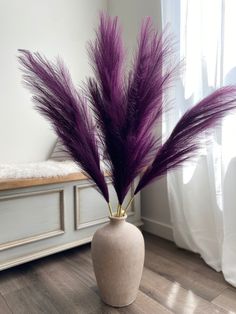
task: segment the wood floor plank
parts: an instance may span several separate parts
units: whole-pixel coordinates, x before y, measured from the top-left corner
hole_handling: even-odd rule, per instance
[[[42,269],[41,271],[41,268],[36,267],[38,268],[31,267],[33,268],[29,269],[26,275],[31,282],[32,282],[32,286],[31,289],[35,289],[46,292],[47,295],[50,300],[50,302],[58,313],[76,313],[76,308],[73,303],[72,303],[64,296],[63,292],[60,288],[60,286],[57,286],[54,281],[47,274],[43,275],[44,273]]]
[[[51,299],[55,307],[59,307],[59,313],[84,313],[88,314],[97,313],[110,313],[114,314],[118,313],[116,309],[111,308],[105,305],[101,300],[97,293],[90,289],[80,280],[80,276],[62,260],[53,271],[53,269],[48,270],[40,268],[34,269],[34,270],[38,275],[51,295]],[[78,263],[78,267],[80,267],[80,263]]]
[[[49,258],[40,260],[34,263],[34,267],[35,269],[39,268],[46,271],[49,274],[57,269],[65,268],[69,269],[74,272],[78,275],[81,282],[89,288],[93,289],[96,285],[96,281],[93,269],[91,258],[90,245],[86,245],[75,249],[71,250],[64,253],[65,254],[60,254],[60,258],[53,259],[53,256],[51,256],[49,262],[48,260]]]
[[[119,309],[119,313],[126,314],[161,314],[174,313],[163,306],[158,302],[157,302],[143,292],[139,291],[137,298],[134,303],[127,307],[126,307]]]
[[[0,275],[0,292],[4,297],[4,295],[14,291],[19,290],[28,286],[32,283],[28,281],[27,280],[24,275],[24,272],[20,270],[23,269],[27,269],[27,263],[26,265],[17,267],[7,270],[1,272]]]
[[[178,264],[184,265],[188,267],[190,269],[195,270],[199,268],[199,264],[200,265],[206,266],[204,262],[201,258],[200,259],[198,254],[195,254],[187,250],[181,249],[176,246],[173,242],[160,238],[148,233],[144,233],[146,248],[147,249],[155,252],[166,258],[170,259]]]
[[[145,259],[145,266],[152,271],[157,273],[171,281],[178,282],[181,286],[187,290],[191,290],[197,295],[209,301],[213,300],[217,296],[225,290],[225,286],[218,282],[215,282],[212,278],[208,278],[197,271],[190,269],[186,266],[179,264],[156,253],[147,249]]]
[[[0,314],[12,314],[12,312],[9,308],[4,298],[0,295]]]
[[[4,296],[6,300],[9,307],[14,314],[24,314],[28,313],[33,314],[42,314],[44,313],[57,314],[59,313],[51,302],[50,297],[46,291],[42,291],[39,286],[33,287],[28,287],[24,288],[11,292]]]
[[[225,281],[223,276],[221,272],[217,272],[206,264],[199,254],[192,253],[190,251],[178,248],[174,243],[147,233],[144,234],[146,243],[146,247],[147,251],[151,251],[156,253],[156,254],[168,259],[175,263],[176,265],[180,265],[187,269],[199,274],[199,276],[206,278],[211,281],[212,281],[216,284],[218,289],[223,290],[231,286]]]
[[[187,290],[183,288],[180,284],[176,282],[172,282],[165,278],[153,272],[148,269],[144,268],[144,270],[141,283],[140,290],[148,295],[168,309],[173,311],[178,314],[187,313],[222,313],[228,313],[217,306],[194,294],[191,290]]]
[[[212,301],[212,303],[217,305],[222,308],[230,312],[231,313],[236,313],[236,289],[232,287],[233,288],[229,288],[223,291],[223,293],[221,294]]]
[[[69,267],[75,271],[78,275],[81,281],[88,287],[94,290],[96,290],[96,282],[95,275],[93,269],[90,249],[86,254],[82,255],[78,254],[74,254],[68,258],[67,256],[64,261],[67,265],[67,267]]]

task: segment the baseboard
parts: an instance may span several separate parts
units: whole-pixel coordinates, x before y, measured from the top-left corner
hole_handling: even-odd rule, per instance
[[[169,240],[172,241],[173,241],[173,227],[169,224],[164,223],[142,216],[141,218],[144,223],[142,227],[143,230],[153,234]]]
[[[66,243],[61,245],[50,248],[31,254],[18,258],[13,259],[4,263],[0,263],[0,271],[15,266],[28,262],[60,252],[69,249],[88,243],[90,243],[92,239],[92,236],[80,240],[74,241],[70,243]]]

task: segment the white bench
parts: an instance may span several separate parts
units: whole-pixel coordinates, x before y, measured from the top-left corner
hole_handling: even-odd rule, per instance
[[[68,175],[48,178],[8,179],[0,179],[0,270],[4,269],[45,256],[77,246],[91,241],[93,235],[97,228],[108,221],[108,210],[105,202],[100,195],[93,187],[92,183],[81,173],[77,172]],[[140,200],[138,195],[128,213],[128,221],[137,225],[141,225],[140,216]],[[111,198],[111,202],[115,208],[116,202],[115,193],[109,183],[109,187]]]

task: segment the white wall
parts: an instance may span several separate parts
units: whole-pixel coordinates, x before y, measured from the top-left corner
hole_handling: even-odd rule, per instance
[[[158,28],[161,24],[160,3],[161,0],[118,0],[120,1],[114,0],[108,0],[108,11],[111,15],[119,17],[122,24],[123,34],[124,32],[125,41],[128,53],[132,52],[136,46],[137,40],[136,42],[138,32],[142,21],[144,17],[148,16],[152,17],[153,21]]]
[[[144,223],[144,229],[150,232],[168,239],[173,239],[172,232],[170,212],[167,193],[166,178],[159,180],[152,184],[142,191],[141,196],[141,209],[142,219]],[[108,0],[108,10],[110,14],[119,16],[122,23],[127,48],[129,51],[133,51],[136,45],[137,34],[143,17],[147,16],[151,16],[155,24],[159,29],[161,26],[161,13],[160,0],[118,0]]]
[[[30,93],[21,85],[21,74],[18,68],[16,57],[18,48],[22,48],[41,52],[50,58],[59,55],[64,59],[70,70],[73,78],[77,85],[88,75],[89,71],[87,60],[85,44],[87,40],[93,37],[93,31],[97,23],[98,12],[107,8],[107,0],[61,0],[0,0],[0,40],[1,44],[0,57],[0,163],[36,161],[46,159],[54,143],[56,138],[49,124],[33,108]]]

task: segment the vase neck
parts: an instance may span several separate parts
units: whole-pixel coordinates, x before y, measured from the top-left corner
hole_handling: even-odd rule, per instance
[[[124,223],[126,221],[127,215],[120,217],[116,217],[112,216],[114,217],[109,216],[110,222],[111,224],[115,224],[115,225]]]

